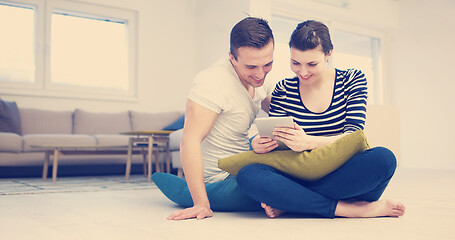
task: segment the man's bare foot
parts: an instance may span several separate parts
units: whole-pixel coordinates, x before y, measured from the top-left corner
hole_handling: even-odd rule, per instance
[[[391,200],[378,200],[380,201],[370,202],[363,201],[355,202],[351,202],[339,201],[335,211],[335,216],[347,217],[358,218],[386,217],[398,217],[404,215],[405,211],[405,206],[401,203]]]
[[[269,206],[264,203],[261,203],[262,208],[264,208],[266,215],[271,218],[276,218],[284,214],[285,212],[281,210],[275,209]]]

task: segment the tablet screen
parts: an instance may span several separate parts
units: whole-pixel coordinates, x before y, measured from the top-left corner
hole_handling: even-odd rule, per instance
[[[293,128],[294,126],[293,118],[291,117],[269,117],[265,118],[258,118],[255,120],[258,130],[260,136],[267,136],[273,138],[273,136],[272,132],[273,132],[275,127],[289,127]]]

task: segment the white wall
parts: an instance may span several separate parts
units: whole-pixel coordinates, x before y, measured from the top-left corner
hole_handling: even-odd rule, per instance
[[[328,19],[370,28],[381,29],[387,29],[394,28],[398,20],[397,12],[398,10],[397,1],[393,0],[348,0],[349,4],[348,7],[344,8],[326,4],[311,0],[266,0],[271,1],[271,5],[274,10],[279,11],[288,12],[292,17],[304,16],[315,19]],[[302,19],[302,21],[307,19]]]
[[[388,61],[389,76],[391,85],[387,92],[390,101],[399,107],[401,119],[401,145],[402,167],[427,168],[455,169],[455,142],[453,138],[455,134],[455,120],[454,91],[455,87],[453,58],[455,54],[455,0],[437,0],[433,1],[421,0],[399,0],[399,14],[400,26],[398,30],[390,34]]]
[[[198,0],[195,12],[196,22],[196,38],[197,56],[196,69],[199,71],[211,65],[220,58],[228,56],[230,37],[230,31],[235,24],[242,19],[248,16],[249,8],[248,1],[242,0]]]

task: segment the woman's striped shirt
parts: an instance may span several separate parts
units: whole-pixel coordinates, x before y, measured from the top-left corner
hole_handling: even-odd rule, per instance
[[[320,113],[313,112],[307,109],[301,99],[299,88],[299,78],[285,79],[278,82],[273,93],[269,112],[270,116],[292,116],[295,122],[301,126],[307,134],[319,136],[328,136],[357,131],[364,128],[366,117],[367,91],[367,82],[364,74],[359,70],[352,69],[344,70],[335,69],[336,73],[335,81],[331,104],[324,112]]]

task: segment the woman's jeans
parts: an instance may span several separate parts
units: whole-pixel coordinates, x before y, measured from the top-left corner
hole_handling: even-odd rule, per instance
[[[381,147],[377,147],[365,151],[356,155],[335,171],[317,181],[307,181],[295,178],[266,165],[258,164],[254,164],[246,166],[240,170],[237,176],[238,186],[243,193],[256,201],[264,203],[276,209],[294,213],[313,215],[317,215],[323,217],[334,218],[335,210],[339,199],[342,200],[352,199],[360,201],[367,201],[371,202],[379,199],[393,175],[396,168],[396,159],[393,153],[388,149]]]

